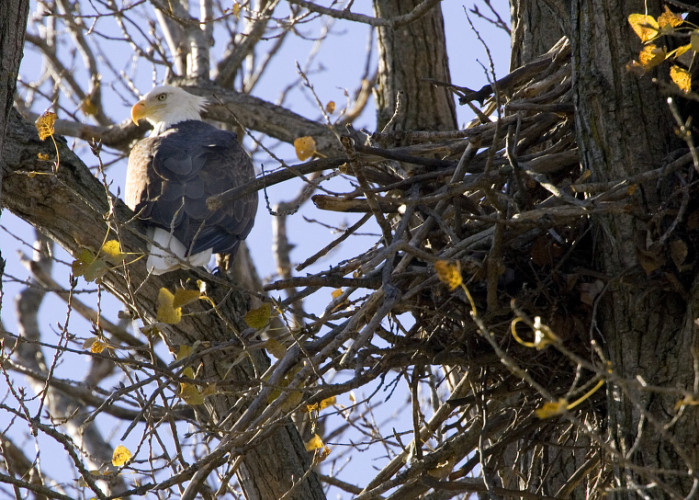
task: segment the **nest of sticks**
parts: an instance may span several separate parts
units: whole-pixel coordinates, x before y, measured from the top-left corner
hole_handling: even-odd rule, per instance
[[[322,286],[343,287],[321,318],[307,318],[305,332],[312,339],[324,324],[333,327],[332,345],[340,346],[352,338],[349,348],[328,365],[374,374],[420,365],[452,365],[480,374],[484,391],[495,379],[504,394],[530,394],[532,408],[542,405],[541,387],[551,395],[569,394],[584,370],[592,378],[602,370],[600,353],[593,353],[599,342],[591,328],[598,301],[609,279],[596,271],[590,216],[635,212],[627,197],[641,183],[656,182],[656,187],[673,194],[679,185],[675,173],[693,163],[688,149],[676,151],[665,164],[636,178],[596,183],[580,165],[576,143],[569,43],[564,38],[546,54],[478,91],[454,88],[462,105],[470,105],[478,116],[466,129],[455,132],[376,132],[367,143],[343,137],[347,157],[337,163],[356,188],[342,196],[319,194],[312,198],[319,209],[365,214],[336,240],[296,268],[300,271],[374,219],[383,235],[374,247],[319,274],[271,283],[267,290],[306,286],[284,302],[288,306]],[[663,287],[676,294],[683,287],[683,274],[692,275],[698,240],[689,193],[685,188],[682,196],[670,196],[661,213],[651,215],[661,235],[656,249],[639,255],[644,272],[664,274]],[[464,286],[452,289],[439,278],[434,266],[441,261],[458,266]],[[415,322],[404,326],[399,313],[410,313]],[[542,349],[553,341],[562,349]],[[602,397],[590,398],[591,404],[602,404]],[[325,340],[315,346],[320,349],[328,345]],[[326,169],[333,161],[320,160]]]

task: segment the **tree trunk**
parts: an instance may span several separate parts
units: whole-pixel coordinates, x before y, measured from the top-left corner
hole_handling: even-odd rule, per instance
[[[629,195],[630,213],[593,218],[597,264],[608,278],[608,288],[601,301],[597,322],[599,343],[604,343],[613,373],[623,380],[617,384],[608,384],[608,422],[612,443],[622,455],[615,458],[614,487],[620,488],[617,498],[628,498],[629,492],[648,494],[654,498],[689,495],[699,462],[699,413],[695,410],[685,411],[672,426],[669,422],[676,414],[677,393],[653,392],[642,388],[638,381],[664,388],[695,391],[697,340],[695,327],[697,282],[686,287],[672,285],[667,272],[644,272],[637,256],[652,255],[668,256],[670,251],[660,238],[667,224],[651,217],[667,209],[668,200],[656,183],[649,183]],[[634,12],[658,15],[663,11],[661,2],[589,0],[577,0],[572,3],[572,24],[575,28],[572,41],[573,82],[577,137],[583,167],[592,171],[593,180],[625,179],[664,164],[668,153],[677,142],[665,98],[649,76],[639,77],[624,70],[625,64],[636,57],[641,46],[625,19]],[[666,186],[666,193],[673,192],[676,186]]]
[[[518,0],[511,0],[511,44],[512,48],[510,69],[513,70],[531,61],[536,57],[547,52],[562,36],[567,35],[570,27],[568,9],[564,8],[563,3],[559,0],[552,0],[548,2],[522,2]]]
[[[453,96],[446,87],[435,85],[425,79],[451,84],[446,47],[443,17],[438,3],[426,13],[407,25],[378,27],[379,63],[378,88],[375,94],[377,105],[377,130],[381,131],[389,125],[386,131],[431,130],[452,130],[456,128],[456,117]],[[374,9],[377,17],[389,19],[411,12],[421,1],[417,0],[374,0]]]
[[[29,0],[4,0],[0,4],[0,163],[2,159],[2,152],[10,113],[13,103],[19,66],[23,53],[24,38],[29,8]],[[2,196],[2,180],[0,175],[0,200]]]

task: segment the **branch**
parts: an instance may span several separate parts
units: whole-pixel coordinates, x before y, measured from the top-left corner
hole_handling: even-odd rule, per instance
[[[339,19],[343,19],[366,24],[375,27],[391,27],[395,28],[407,25],[415,21],[424,15],[441,2],[441,0],[424,0],[413,8],[413,10],[405,14],[390,18],[374,17],[361,14],[352,13],[348,9],[340,10],[324,7],[308,1],[302,0],[289,0],[289,3],[295,4],[314,12]]]
[[[40,141],[33,126],[13,111],[2,166],[2,175],[8,189],[2,205],[33,225],[74,255],[86,248],[95,252],[99,250],[108,232],[119,241],[121,250],[138,254],[145,252],[144,227],[121,201],[112,197],[107,198],[104,187],[67,146],[61,137],[56,138],[61,160],[60,168],[54,175],[48,162],[39,160],[38,153],[54,155],[53,143]],[[215,310],[203,303],[190,304],[188,314],[176,325],[159,324],[159,329],[173,351],[177,351],[179,345],[193,345],[198,342],[224,341],[247,328],[241,318],[247,310],[247,298],[233,284],[221,278],[195,270],[169,273],[161,276],[148,276],[144,260],[144,258],[105,273],[101,284],[148,325],[156,323],[157,298],[162,287],[175,290],[188,280],[206,279],[207,295],[215,305]],[[283,425],[276,430],[271,438],[247,450],[242,462],[250,473],[240,478],[246,492],[272,488],[272,493],[279,497],[292,486],[291,476],[302,477],[310,465],[302,441],[292,425]],[[226,383],[250,385],[255,376],[265,370],[269,362],[261,350],[245,352],[245,359],[232,366],[226,354],[213,350],[203,360],[198,375],[203,380],[221,380],[225,374]],[[209,397],[207,421],[224,432],[221,422],[236,423],[237,417],[245,408],[247,400],[239,398],[237,392],[221,392]],[[311,473],[300,489],[298,498],[324,498],[320,484],[315,474]],[[270,474],[279,481],[273,486],[265,482]],[[279,446],[289,451],[282,456],[275,450]]]

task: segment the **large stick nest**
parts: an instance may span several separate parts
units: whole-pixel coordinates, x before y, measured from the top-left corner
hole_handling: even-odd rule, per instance
[[[597,272],[589,217],[625,213],[645,217],[657,230],[657,240],[648,248],[639,248],[639,261],[645,273],[663,276],[661,285],[671,293],[685,293],[683,276],[694,275],[698,212],[694,212],[685,181],[676,174],[680,168],[691,169],[691,156],[685,148],[668,157],[667,164],[633,178],[596,183],[581,167],[576,144],[571,81],[570,46],[564,38],[546,54],[477,92],[456,88],[462,104],[471,105],[479,117],[459,132],[390,132],[373,134],[368,145],[344,137],[348,160],[339,168],[354,180],[355,189],[343,196],[317,195],[312,199],[320,209],[367,214],[339,239],[344,240],[371,218],[377,222],[383,237],[373,248],[318,275],[272,283],[267,289],[304,285],[310,287],[285,302],[290,305],[319,285],[345,287],[320,320],[309,323],[305,332],[314,335],[322,325],[334,325],[333,343],[325,335],[317,347],[335,348],[352,338],[351,347],[329,365],[376,373],[409,366],[433,364],[459,366],[469,370],[487,369],[487,379],[505,381],[521,390],[521,379],[502,355],[511,356],[519,367],[554,395],[568,394],[580,374],[570,363],[586,359],[587,379],[604,371],[601,355],[593,353],[596,338],[591,325],[609,278]],[[642,183],[653,185],[670,195],[658,213],[640,214],[627,200]],[[472,321],[473,309],[463,289],[451,290],[438,279],[434,266],[437,261],[457,262],[481,323]],[[535,316],[553,332],[565,351],[535,348],[533,325]],[[404,328],[395,314],[410,312],[416,323]],[[537,406],[541,404],[541,394],[526,384]],[[515,318],[519,344],[510,329]],[[326,253],[336,242],[316,254]],[[472,104],[480,100],[482,110]]]

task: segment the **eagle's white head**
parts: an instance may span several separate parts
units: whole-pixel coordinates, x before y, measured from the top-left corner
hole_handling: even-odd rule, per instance
[[[162,85],[154,88],[132,107],[131,114],[133,122],[138,124],[139,120],[145,119],[154,126],[151,135],[157,135],[172,125],[185,120],[201,120],[201,113],[206,105],[206,99],[189,93],[179,88],[167,85]]]

